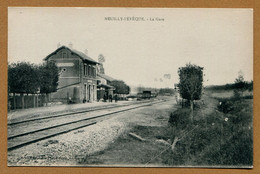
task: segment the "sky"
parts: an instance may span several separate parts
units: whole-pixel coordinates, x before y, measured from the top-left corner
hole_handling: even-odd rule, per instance
[[[253,9],[248,9],[226,8],[227,9],[173,8],[81,8],[69,7],[65,8],[29,7],[9,7],[8,12],[8,63],[24,61],[37,64],[42,63],[44,58],[49,54],[57,49],[57,43],[67,46],[72,43],[74,49],[81,51],[88,50],[88,56],[98,61],[98,55],[102,54],[105,58],[104,66],[106,74],[116,79],[124,80],[129,85],[149,87],[173,87],[174,83],[178,83],[178,68],[184,66],[188,63],[194,64],[204,67],[204,85],[220,85],[234,82],[240,71],[247,81],[253,80]],[[171,78],[169,79],[164,78],[164,74],[170,74]],[[107,20],[110,16],[113,20]]]

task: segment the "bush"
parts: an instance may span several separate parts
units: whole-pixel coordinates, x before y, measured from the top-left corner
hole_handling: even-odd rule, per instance
[[[233,101],[228,100],[224,99],[225,100],[220,100],[219,103],[218,107],[217,105],[219,111],[224,113],[228,113],[234,109],[233,105]]]

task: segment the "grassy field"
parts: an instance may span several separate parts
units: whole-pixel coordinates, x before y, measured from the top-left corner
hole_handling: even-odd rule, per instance
[[[225,104],[229,108],[226,112],[222,112],[225,106],[212,108],[212,113],[208,114],[204,114],[204,108],[198,109],[195,113],[196,120],[193,125],[188,128],[189,129],[195,128],[189,135],[181,141],[179,143],[174,152],[170,152],[168,157],[166,157],[166,163],[170,165],[206,166],[241,167],[250,167],[253,163],[253,126],[252,120],[253,112],[253,103],[252,99],[233,100],[229,99],[225,99]],[[208,103],[209,98],[204,100]],[[181,118],[185,120],[185,115]],[[222,99],[222,105],[224,102]]]
[[[139,141],[131,137],[127,134],[122,135],[105,150],[87,157],[84,164],[95,164],[108,165],[125,166],[129,165],[136,166],[156,166],[167,167],[180,166],[211,167],[251,167],[253,164],[253,124],[252,120],[253,116],[253,99],[232,99],[232,91],[218,91],[215,93],[211,90],[210,93],[206,92],[203,96],[204,104],[196,105],[194,112],[194,121],[192,124],[189,119],[189,108],[182,108],[179,106],[177,110],[170,112],[167,118],[156,113],[154,118],[160,121],[160,116],[163,120],[168,119],[171,123],[156,126],[148,125],[134,125],[130,131],[135,133],[148,141]],[[173,151],[170,145],[177,136],[178,140]],[[218,105],[221,100],[222,105]]]
[[[219,99],[224,98],[232,98],[234,94],[234,91],[232,90],[206,90],[206,93],[211,97]],[[251,91],[244,91],[242,95],[243,97],[252,96],[253,96],[253,92]]]
[[[210,93],[206,93],[203,97],[205,105],[195,110],[195,118],[194,125],[189,126],[188,130],[198,126],[187,137],[180,141],[174,152],[169,153],[169,157],[166,158],[167,164],[172,165],[208,166],[239,167],[249,167],[253,165],[253,99],[244,99],[245,95],[239,99],[232,97],[232,91],[210,91]],[[180,109],[179,111],[182,119],[185,120],[187,116],[185,109]],[[184,128],[176,128],[180,130]]]

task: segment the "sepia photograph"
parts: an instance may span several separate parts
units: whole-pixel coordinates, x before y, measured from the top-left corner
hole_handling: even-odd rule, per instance
[[[253,8],[170,8],[68,7],[8,7],[8,101],[7,130],[8,134],[7,163],[8,167],[17,166],[118,167],[147,167],[174,168],[178,167],[213,168],[253,168],[253,34]]]

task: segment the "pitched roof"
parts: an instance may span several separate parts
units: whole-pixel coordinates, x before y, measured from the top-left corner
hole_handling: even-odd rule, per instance
[[[109,81],[114,81],[115,79],[107,75],[101,73],[97,73],[98,76]]]
[[[84,54],[84,53],[74,49],[71,49],[65,46],[63,46],[57,49],[46,57],[44,59],[45,61],[51,56],[55,54],[60,50],[64,48],[65,49],[67,49],[73,53],[77,55],[83,60],[85,60],[96,64],[100,64],[99,63],[95,61],[95,60]]]
[[[96,87],[100,88],[101,87],[109,89],[111,89],[115,90],[115,87],[114,87],[110,85],[100,84]]]

